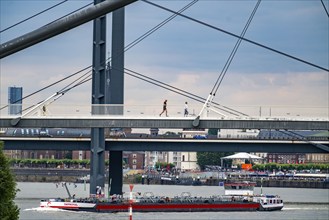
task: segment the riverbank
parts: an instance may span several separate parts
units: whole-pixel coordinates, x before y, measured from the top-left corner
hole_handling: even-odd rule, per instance
[[[12,170],[15,175],[17,183],[18,182],[82,182],[81,178],[85,177],[91,172],[87,169],[47,169],[33,168],[35,169],[27,168],[16,168]],[[166,185],[193,185],[216,186],[220,185],[220,183],[226,180],[222,178],[216,178],[212,176],[200,176],[200,178],[186,175],[183,176],[173,177],[157,175],[150,175],[148,176],[140,174],[132,174],[134,175],[125,174],[123,181],[125,184]],[[304,188],[325,189],[329,189],[329,181],[325,181],[318,179],[303,179],[273,178],[254,178],[233,179],[238,181],[245,180],[256,182],[256,186],[288,188]],[[108,176],[108,172],[106,172],[106,176]]]

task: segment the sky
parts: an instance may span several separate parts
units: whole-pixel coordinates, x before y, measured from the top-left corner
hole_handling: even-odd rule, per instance
[[[243,111],[250,111],[252,115],[268,115],[329,117],[329,72],[292,59],[244,41],[243,40],[214,99],[217,103]],[[207,98],[228,58],[237,40],[231,36],[182,17],[177,17],[125,53],[125,67],[168,84],[202,97]],[[260,5],[246,33],[245,38],[324,68],[329,70],[329,18],[320,0],[263,0]],[[0,59],[0,106],[7,105],[8,86],[21,86],[25,96],[92,64],[92,21],[4,58]],[[156,116],[161,112],[163,100],[167,98],[169,115],[182,114],[185,101],[189,103],[190,112],[198,113],[203,104],[129,76],[125,74],[125,86],[124,93],[126,109],[133,109],[141,115],[147,110]],[[237,35],[241,33],[257,1],[252,0],[200,0],[183,13],[188,16]],[[127,45],[171,15],[168,11],[157,8],[139,0],[125,8],[125,45]],[[0,0],[0,29],[2,30],[61,1],[53,0]],[[87,1],[71,0],[45,13],[6,31],[0,33],[1,44],[34,30],[91,2]],[[91,83],[88,82],[65,95],[55,103],[73,114],[82,106],[89,106],[91,102]],[[34,104],[48,97],[68,84],[66,82],[48,89],[23,101]],[[151,1],[176,11],[192,1],[178,0],[153,0]],[[107,14],[107,57],[111,52],[111,14]],[[329,0],[323,0],[325,6],[329,11]]]

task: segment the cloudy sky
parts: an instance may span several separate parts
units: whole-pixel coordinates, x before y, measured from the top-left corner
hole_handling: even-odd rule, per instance
[[[315,116],[329,117],[329,72],[276,53],[247,42],[242,42],[215,97],[214,102],[241,110],[247,108],[258,109],[262,106],[262,114],[267,114],[278,107],[282,114],[297,115],[306,113]],[[236,42],[237,38],[182,17],[176,18],[125,53],[125,64],[127,68],[205,98],[207,97],[226,62]],[[329,70],[329,18],[320,0],[263,0],[260,5],[247,31],[245,38]],[[0,81],[1,93],[0,100],[1,106],[7,104],[7,92],[9,86],[22,86],[25,96],[92,64],[92,21],[76,28],[0,60]],[[183,13],[188,16],[237,35],[241,32],[257,2],[252,0],[200,0]],[[179,112],[184,102],[188,101],[192,109],[199,109],[202,104],[125,74],[125,104],[131,106],[139,105],[153,109],[153,114],[158,114],[164,99],[168,99],[169,113],[173,114]],[[126,7],[126,22],[125,44],[127,45],[171,15],[169,12],[140,1]],[[0,0],[0,29],[2,30],[61,1],[53,0]],[[87,1],[71,0],[41,15],[1,33],[1,44],[34,30],[91,2]],[[57,102],[61,105],[87,106],[91,101],[91,84],[90,81],[68,93]],[[48,97],[62,88],[70,82],[66,82],[48,89],[24,101],[26,103],[35,103]],[[152,0],[156,3],[175,11],[179,10],[192,1],[180,0]],[[108,56],[110,56],[111,40],[111,14],[107,15],[107,40]],[[323,0],[325,6],[329,11],[329,0]]]

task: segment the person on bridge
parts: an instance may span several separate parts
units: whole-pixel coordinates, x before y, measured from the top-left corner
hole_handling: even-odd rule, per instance
[[[188,104],[189,103],[185,102],[184,109],[184,117],[187,117],[188,115]]]
[[[168,117],[167,110],[167,100],[165,100],[163,104],[163,111],[161,112],[159,116],[161,117],[161,115],[165,112],[166,113],[166,117]]]

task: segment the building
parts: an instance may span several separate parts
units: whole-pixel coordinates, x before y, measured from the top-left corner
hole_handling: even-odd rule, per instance
[[[125,153],[123,154],[127,154],[127,164],[130,169],[137,170],[143,170],[145,166],[144,163],[145,153],[143,152],[128,152],[130,153]]]
[[[200,169],[197,163],[197,152],[181,152],[181,168],[179,168],[183,171],[187,171],[198,170]]]
[[[156,165],[157,162],[163,163],[168,161],[168,152],[156,151],[148,151],[146,152],[145,153],[145,167],[146,169],[155,168],[155,169],[157,168]]]
[[[17,87],[13,86],[15,87],[8,87],[8,114],[11,115],[20,115],[22,111],[22,91],[23,91],[22,87]],[[22,157],[22,151],[18,150],[7,150],[5,151],[4,151],[6,156],[9,158],[14,159],[21,159]],[[5,129],[1,129],[1,133],[5,133],[6,131]]]
[[[8,114],[11,115],[18,115],[22,113],[22,95],[23,91],[22,87],[9,87],[8,90],[8,106],[9,106],[8,110]]]
[[[177,151],[173,152],[168,152],[168,156],[167,160],[168,158],[167,162],[173,164],[174,164],[176,169],[181,169],[181,152],[176,152]]]
[[[182,171],[186,171],[199,170],[200,168],[198,164],[197,163],[197,152],[180,152],[181,164],[181,166],[179,167]],[[185,138],[206,138],[207,136],[207,131],[204,129],[183,129],[182,133],[182,137]]]
[[[329,163],[329,154],[325,154],[316,153],[312,154],[306,154],[306,161],[304,162],[309,163]]]
[[[306,154],[298,153],[268,153],[266,158],[268,163],[272,163],[289,164],[296,164],[305,163],[306,161]]]

